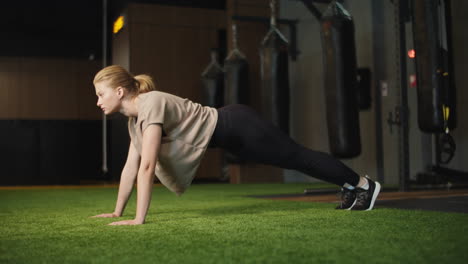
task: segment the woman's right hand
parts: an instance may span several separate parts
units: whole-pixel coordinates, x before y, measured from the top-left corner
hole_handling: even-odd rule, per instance
[[[106,213],[104,214],[103,214],[92,216],[92,218],[112,218],[119,217],[121,216],[114,213]]]

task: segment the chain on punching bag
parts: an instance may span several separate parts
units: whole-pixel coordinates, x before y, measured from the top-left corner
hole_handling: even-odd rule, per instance
[[[261,92],[262,100],[262,112],[263,116],[281,129],[284,133],[289,133],[289,96],[288,47],[288,41],[278,29],[276,25],[275,8],[274,1],[271,1],[270,5],[272,9],[271,23],[269,31],[265,37],[260,48],[261,64],[261,74],[262,88]]]
[[[211,49],[211,60],[209,64],[206,68],[201,75],[203,84],[202,97],[202,105],[218,108],[224,105],[224,73],[222,68],[218,62],[218,51],[215,49]]]
[[[224,96],[225,105],[232,104],[242,104],[249,105],[249,74],[248,63],[243,53],[238,49],[237,40],[237,28],[235,23],[232,28],[233,36],[233,49],[225,60],[224,62],[225,98]],[[245,160],[229,152],[225,152],[225,158],[228,163],[244,163]]]
[[[418,121],[419,127],[422,131],[430,133],[439,133],[444,132],[444,122],[443,105],[449,107],[452,112],[448,121],[448,126],[452,129],[456,127],[455,100],[455,90],[449,80],[448,63],[447,52],[443,49],[441,33],[442,31],[439,14],[439,1],[413,0],[413,28],[414,46],[416,53],[417,90],[418,98]]]
[[[249,104],[248,96],[249,88],[248,63],[243,53],[238,49],[237,44],[237,30],[236,25],[233,25],[233,49],[225,60],[224,63],[224,68],[225,94],[224,101],[225,105],[232,104]]]
[[[321,35],[324,52],[323,58],[324,68],[324,83],[326,102],[326,110],[330,150],[333,155],[340,158],[350,158],[358,156],[361,152],[361,146],[359,124],[359,114],[357,84],[357,72],[354,33],[354,23],[349,13],[345,10],[341,4],[333,1],[324,13],[321,20]]]

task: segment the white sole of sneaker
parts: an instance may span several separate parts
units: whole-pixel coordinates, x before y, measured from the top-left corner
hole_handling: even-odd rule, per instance
[[[351,210],[354,206],[356,203],[357,199],[355,199],[353,203],[349,208],[345,209],[346,210]]]
[[[374,204],[379,193],[380,193],[381,187],[380,183],[376,182],[375,183],[375,188],[372,198],[371,203],[369,208],[364,211],[369,211],[373,209],[374,205]]]

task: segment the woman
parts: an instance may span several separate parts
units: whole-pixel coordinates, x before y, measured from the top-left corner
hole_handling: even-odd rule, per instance
[[[338,160],[325,153],[313,151],[298,144],[272,124],[260,118],[258,114],[249,107],[241,105],[230,105],[218,109],[207,107],[167,93],[156,91],[151,77],[144,75],[134,76],[121,67],[115,65],[104,68],[95,75],[94,83],[98,100],[97,104],[107,116],[118,111],[129,118],[128,127],[131,140],[127,160],[122,172],[116,206],[113,213],[98,215],[94,217],[121,217],[134,185],[137,179],[137,209],[135,219],[115,222],[110,225],[135,225],[144,223],[150,203],[154,177],[156,175],[163,185],[180,196],[189,186],[207,147],[219,147],[240,157],[244,160],[297,170],[310,176],[342,186],[342,202],[336,209],[359,210],[371,210],[380,191],[380,184],[357,174]]]

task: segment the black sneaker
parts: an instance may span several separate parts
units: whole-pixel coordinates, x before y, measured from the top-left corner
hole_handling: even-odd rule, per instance
[[[354,206],[353,206],[351,210],[363,210],[367,211],[372,209],[379,193],[381,189],[381,185],[377,182],[372,181],[371,179],[366,176],[367,180],[368,180],[369,186],[368,190],[365,190],[361,188],[357,187],[356,190],[356,202]]]
[[[342,188],[341,193],[341,204],[336,207],[336,209],[350,210],[354,205],[356,201],[356,192],[355,190],[351,190],[347,188]]]

